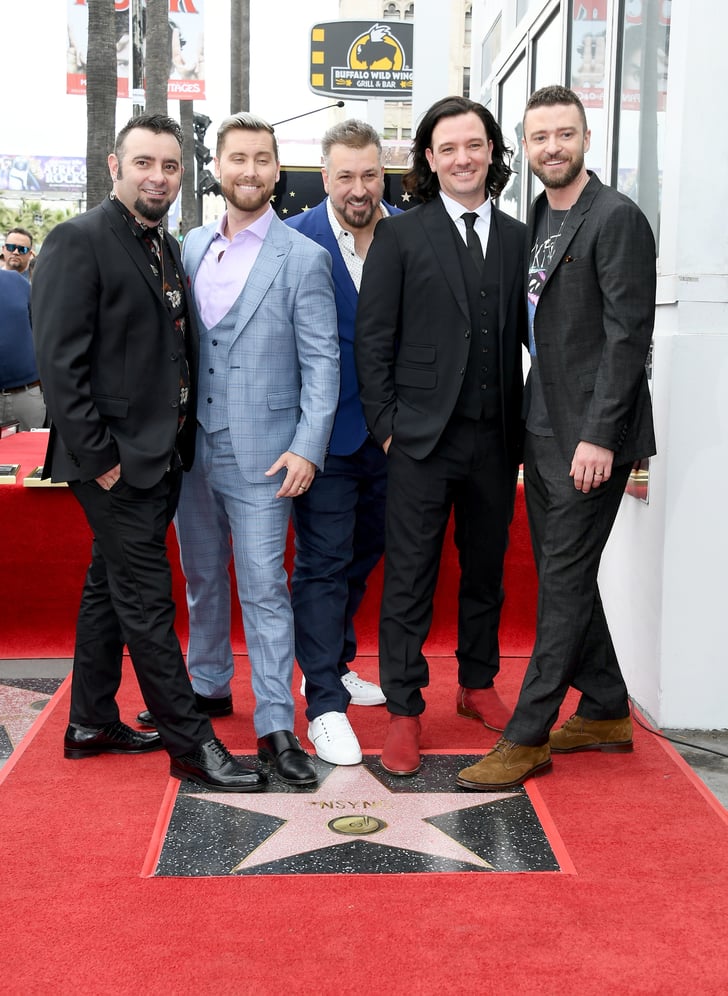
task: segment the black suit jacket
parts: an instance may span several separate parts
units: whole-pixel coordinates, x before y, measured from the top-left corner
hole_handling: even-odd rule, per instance
[[[656,258],[654,238],[647,219],[635,203],[591,174],[587,184],[565,219],[535,311],[534,332],[542,390],[551,425],[562,455],[570,463],[581,439],[614,451],[615,466],[655,454],[651,399],[644,366],[653,333],[656,283]],[[529,246],[534,243],[538,206],[544,194],[533,203],[529,217]]]
[[[40,374],[52,426],[44,472],[56,480],[93,480],[120,462],[123,480],[135,487],[149,488],[162,479],[176,444],[185,467],[191,464],[194,452],[198,339],[192,308],[188,308],[186,348],[191,387],[187,420],[178,435],[181,358],[172,321],[162,297],[160,279],[154,275],[142,246],[118,208],[109,199],[97,207],[56,227],[46,238],[37,263],[32,290],[33,330]],[[183,281],[185,295],[187,286],[176,241],[165,236]]]
[[[379,223],[365,263],[358,305],[355,351],[363,407],[371,434],[381,444],[392,434],[400,448],[417,460],[431,454],[456,406],[463,383],[472,333],[468,297],[454,238],[458,238],[439,195],[431,201]],[[526,323],[524,284],[526,226],[493,208],[490,233],[500,240],[500,319],[498,327],[503,435],[512,463],[517,463],[520,455],[522,382],[521,343]]]

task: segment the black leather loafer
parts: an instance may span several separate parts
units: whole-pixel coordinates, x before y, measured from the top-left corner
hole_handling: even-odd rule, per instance
[[[122,722],[118,721],[104,726],[84,726],[76,724],[69,724],[64,737],[64,756],[68,759],[78,759],[108,753],[138,754],[161,750],[164,746],[161,739],[157,733],[145,733],[134,730]]]
[[[212,718],[221,718],[232,714],[233,710],[232,695],[216,698],[211,698],[195,693],[196,705],[199,711],[207,715]],[[152,714],[149,710],[144,710],[138,714],[137,721],[141,726],[156,728],[156,722]]]
[[[282,730],[273,732],[258,740],[258,757],[262,764],[264,771],[275,770],[282,781],[292,786],[302,786],[316,784],[318,779],[312,758],[303,750],[297,737],[290,731]]]
[[[244,767],[230,753],[222,742],[215,738],[199,745],[193,750],[183,755],[171,758],[170,767],[170,775],[180,779],[188,779],[198,784],[223,792],[253,792],[263,790],[267,781],[266,776],[259,771]]]

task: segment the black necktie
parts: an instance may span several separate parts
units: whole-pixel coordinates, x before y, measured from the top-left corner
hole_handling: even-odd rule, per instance
[[[474,229],[475,223],[478,217],[477,213],[465,213],[461,216],[465,223],[466,229],[466,244],[469,252],[479,272],[481,272],[483,267],[484,261],[482,246],[479,238]]]

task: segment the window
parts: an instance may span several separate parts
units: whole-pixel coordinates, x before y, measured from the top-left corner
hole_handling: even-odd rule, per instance
[[[414,7],[415,7],[414,3],[410,3],[405,9],[404,19],[410,21],[414,19]]]
[[[388,3],[384,5],[383,18],[387,20],[397,20],[401,19],[401,16],[399,8],[396,3]]]
[[[616,186],[638,204],[651,223],[656,239],[659,233],[659,223],[662,165],[664,161],[664,125],[666,105],[670,31],[669,4],[642,4],[640,17],[625,7],[620,30],[621,76],[618,87],[617,115]]]
[[[504,78],[500,87],[499,113],[498,117],[506,144],[514,151],[511,166],[514,172],[499,199],[499,206],[508,214],[516,218],[520,217],[522,193],[521,175],[523,168],[523,158],[521,142],[522,136],[522,121],[523,111],[527,98],[527,72],[525,55],[522,55]]]
[[[472,6],[468,6],[465,11],[464,20],[464,45],[470,48],[472,36]]]
[[[462,93],[463,97],[470,98],[470,67],[464,67],[463,70]]]
[[[501,16],[499,15],[484,40],[482,46],[481,69],[481,83],[484,83],[492,73],[494,61],[501,49]]]

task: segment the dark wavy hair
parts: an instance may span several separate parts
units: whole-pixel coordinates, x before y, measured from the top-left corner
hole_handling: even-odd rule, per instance
[[[492,159],[486,178],[486,189],[491,198],[497,198],[506,185],[513,171],[510,166],[513,149],[505,143],[500,127],[491,113],[482,104],[460,96],[450,96],[441,99],[431,106],[420,121],[411,147],[412,167],[402,180],[402,188],[425,201],[432,200],[439,192],[440,186],[437,174],[432,171],[426,157],[426,150],[431,148],[433,130],[441,119],[475,112],[483,123],[487,137],[493,142]]]

